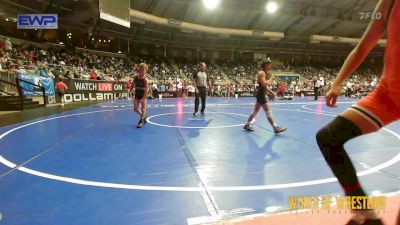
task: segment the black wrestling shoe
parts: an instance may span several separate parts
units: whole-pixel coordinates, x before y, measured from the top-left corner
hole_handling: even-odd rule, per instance
[[[143,119],[140,119],[137,125],[137,128],[142,128],[144,124],[144,123]]]
[[[246,125],[242,128],[245,130],[250,131],[254,131],[253,127],[249,126],[251,125]]]
[[[193,112],[193,116],[195,116],[197,114],[197,110],[196,112]]]
[[[200,114],[201,112],[201,114],[205,114],[204,110],[201,110]]]

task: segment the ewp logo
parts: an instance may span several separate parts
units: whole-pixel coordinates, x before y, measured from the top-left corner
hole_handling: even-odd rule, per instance
[[[20,29],[58,29],[58,15],[56,14],[18,14],[17,19],[18,23],[17,24],[17,28]]]

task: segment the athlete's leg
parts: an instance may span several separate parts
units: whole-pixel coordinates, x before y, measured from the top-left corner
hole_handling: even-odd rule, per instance
[[[250,124],[255,117],[258,113],[261,106],[261,104],[257,102],[254,107],[254,108],[253,112],[249,115],[246,125],[250,125]]]
[[[205,113],[204,112],[206,105],[207,90],[206,88],[202,88],[198,91],[200,91],[201,103],[201,113]]]
[[[198,111],[200,100],[199,101],[200,94],[199,92],[195,92],[195,102],[194,106],[195,104],[194,108],[194,112],[193,114],[197,113]]]
[[[362,188],[357,177],[354,167],[349,157],[344,148],[344,144],[348,141],[356,137],[376,131],[386,125],[398,119],[398,115],[389,109],[384,100],[381,99],[381,92],[375,91],[364,99],[351,108],[347,109],[338,117],[319,131],[317,134],[317,142],[324,157],[332,171],[338,179],[344,191],[347,196],[365,196],[366,194]],[[352,218],[360,224],[368,220],[372,219],[376,217],[371,210],[357,210]]]
[[[261,106],[261,104],[257,102],[255,103],[257,104],[255,104],[253,112],[249,115],[248,119],[244,127],[242,128],[248,131],[254,131],[254,130],[251,126],[250,124],[253,120],[257,114]]]
[[[61,106],[64,106],[64,102],[65,102],[64,98],[64,94],[62,94],[61,97]]]
[[[141,118],[142,116],[142,112],[139,108],[139,106],[140,100],[138,98],[134,98],[134,111],[140,115]]]
[[[273,117],[272,111],[270,109],[267,103],[263,104],[261,106],[264,110],[267,116],[267,118],[269,122],[273,128],[275,133],[279,133],[284,131],[287,129],[284,127],[279,127],[276,123]]]
[[[265,112],[267,116],[267,118],[269,122],[272,125],[270,126],[277,127],[277,125],[274,120],[273,117],[272,113],[267,103],[263,104],[262,103],[262,107]]]
[[[145,120],[144,119],[147,117],[147,99],[143,97],[140,101],[141,108],[142,110],[141,119]]]

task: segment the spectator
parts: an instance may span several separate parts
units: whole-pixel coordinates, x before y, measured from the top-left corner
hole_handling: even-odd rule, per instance
[[[177,85],[177,97],[183,96],[182,95],[182,89],[183,87],[181,82],[178,82]]]
[[[372,80],[370,84],[370,86],[372,90],[372,92],[375,88],[377,83],[377,79],[376,78]]]
[[[66,74],[64,76],[65,78],[72,79],[72,77],[70,73],[70,71],[66,71]]]
[[[91,72],[90,79],[93,80],[97,80],[97,75],[96,70],[93,69]]]
[[[7,52],[11,52],[12,50],[12,45],[9,38],[6,38],[5,42],[4,43],[5,49]]]
[[[287,88],[287,84],[288,83],[284,82],[279,86],[278,90],[278,94],[277,92],[278,97],[284,97],[284,94]]]
[[[194,96],[195,90],[194,86],[191,84],[189,84],[188,87],[188,92],[189,96]]]
[[[161,83],[160,86],[160,92],[162,93],[166,91],[166,88],[164,83]]]
[[[127,82],[126,81],[126,86],[128,99],[131,99],[132,84],[129,78]]]
[[[295,92],[297,96],[301,96],[301,89],[300,85],[297,84],[295,87]]]
[[[61,99],[61,105],[63,108],[64,104],[64,95],[65,93],[68,89],[67,85],[64,83],[62,78],[59,78],[59,81],[56,83],[55,88],[58,95]]]
[[[152,96],[155,98],[157,98],[159,93],[157,84],[154,82],[153,82],[151,90],[152,90]]]
[[[346,85],[347,89],[346,87],[345,97],[351,98],[352,93],[353,83],[352,84],[351,80],[349,80]]]
[[[49,77],[45,69],[46,68],[40,68],[39,71],[39,76],[41,77],[48,78]]]

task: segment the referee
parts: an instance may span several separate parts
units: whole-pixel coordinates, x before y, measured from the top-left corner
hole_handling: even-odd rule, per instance
[[[318,76],[314,76],[313,84],[314,86],[314,95],[315,99],[314,99],[315,101],[318,100],[319,93],[321,85],[321,84],[320,80]]]
[[[195,116],[198,111],[199,105],[199,96],[201,99],[202,105],[201,110],[201,114],[204,114],[205,107],[206,103],[207,87],[207,76],[205,72],[206,65],[204,62],[200,62],[199,65],[199,71],[196,71],[193,76],[193,81],[195,89],[195,106],[193,116],[194,114]]]

